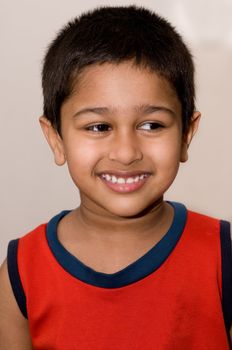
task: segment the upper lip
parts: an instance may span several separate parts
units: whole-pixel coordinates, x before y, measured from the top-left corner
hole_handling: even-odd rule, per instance
[[[148,174],[150,175],[151,173],[147,171],[140,170],[136,171],[117,171],[108,170],[97,173],[99,174],[97,175],[100,176],[104,174],[115,175],[117,177],[126,177],[124,178],[130,177],[139,176],[143,174]]]

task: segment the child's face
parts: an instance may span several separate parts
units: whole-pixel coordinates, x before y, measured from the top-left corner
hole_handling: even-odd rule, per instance
[[[80,191],[81,204],[104,215],[127,216],[137,215],[150,206],[154,206],[162,200],[163,195],[175,178],[179,167],[179,161],[187,161],[187,146],[197,126],[197,117],[191,127],[188,135],[184,138],[182,134],[181,105],[175,93],[166,80],[159,77],[156,73],[140,68],[135,67],[128,62],[117,65],[107,63],[90,67],[85,70],[72,95],[61,107],[61,124],[62,140],[56,133],[51,130],[48,139],[53,150],[57,164],[63,164],[66,159],[72,179]],[[147,174],[144,179],[137,178],[143,174]]]

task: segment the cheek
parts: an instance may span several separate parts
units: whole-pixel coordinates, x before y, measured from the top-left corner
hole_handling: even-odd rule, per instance
[[[169,169],[173,168],[175,169],[179,167],[180,158],[181,150],[181,146],[180,142],[178,138],[172,138],[174,139],[162,140],[165,142],[158,142],[150,145],[150,147],[147,147],[147,153],[151,159],[158,168]]]
[[[89,174],[101,157],[101,153],[100,150],[97,150],[95,145],[85,139],[85,142],[80,139],[77,141],[66,145],[65,150],[66,158],[68,167],[70,171],[71,175],[80,174],[84,174],[88,172],[88,174]],[[81,173],[80,171],[81,168]]]

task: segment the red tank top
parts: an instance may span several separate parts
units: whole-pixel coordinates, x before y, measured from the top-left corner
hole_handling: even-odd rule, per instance
[[[63,212],[46,224],[41,225],[17,241],[18,292],[16,298],[22,311],[28,318],[34,350],[134,350],[192,350],[227,350],[229,347],[222,307],[222,285],[220,221],[206,216],[188,211],[182,204],[173,203],[175,214],[172,226],[160,242],[139,259],[119,272],[112,274],[98,272],[85,265],[65,249],[57,239],[56,228],[59,221],[68,212]],[[12,273],[11,262],[9,262],[9,271],[12,284],[16,283]]]

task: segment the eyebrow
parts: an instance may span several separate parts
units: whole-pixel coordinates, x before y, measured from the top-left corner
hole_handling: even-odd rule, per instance
[[[176,113],[171,109],[167,107],[163,106],[158,106],[146,104],[142,104],[144,105],[139,105],[134,107],[134,111],[141,114],[151,114],[156,112],[163,111],[172,115],[172,116],[176,116]],[[100,107],[87,107],[89,108],[84,108],[76,112],[73,116],[74,118],[78,118],[77,117],[87,113],[93,113],[99,115],[111,113],[115,112],[116,109],[114,108]]]

